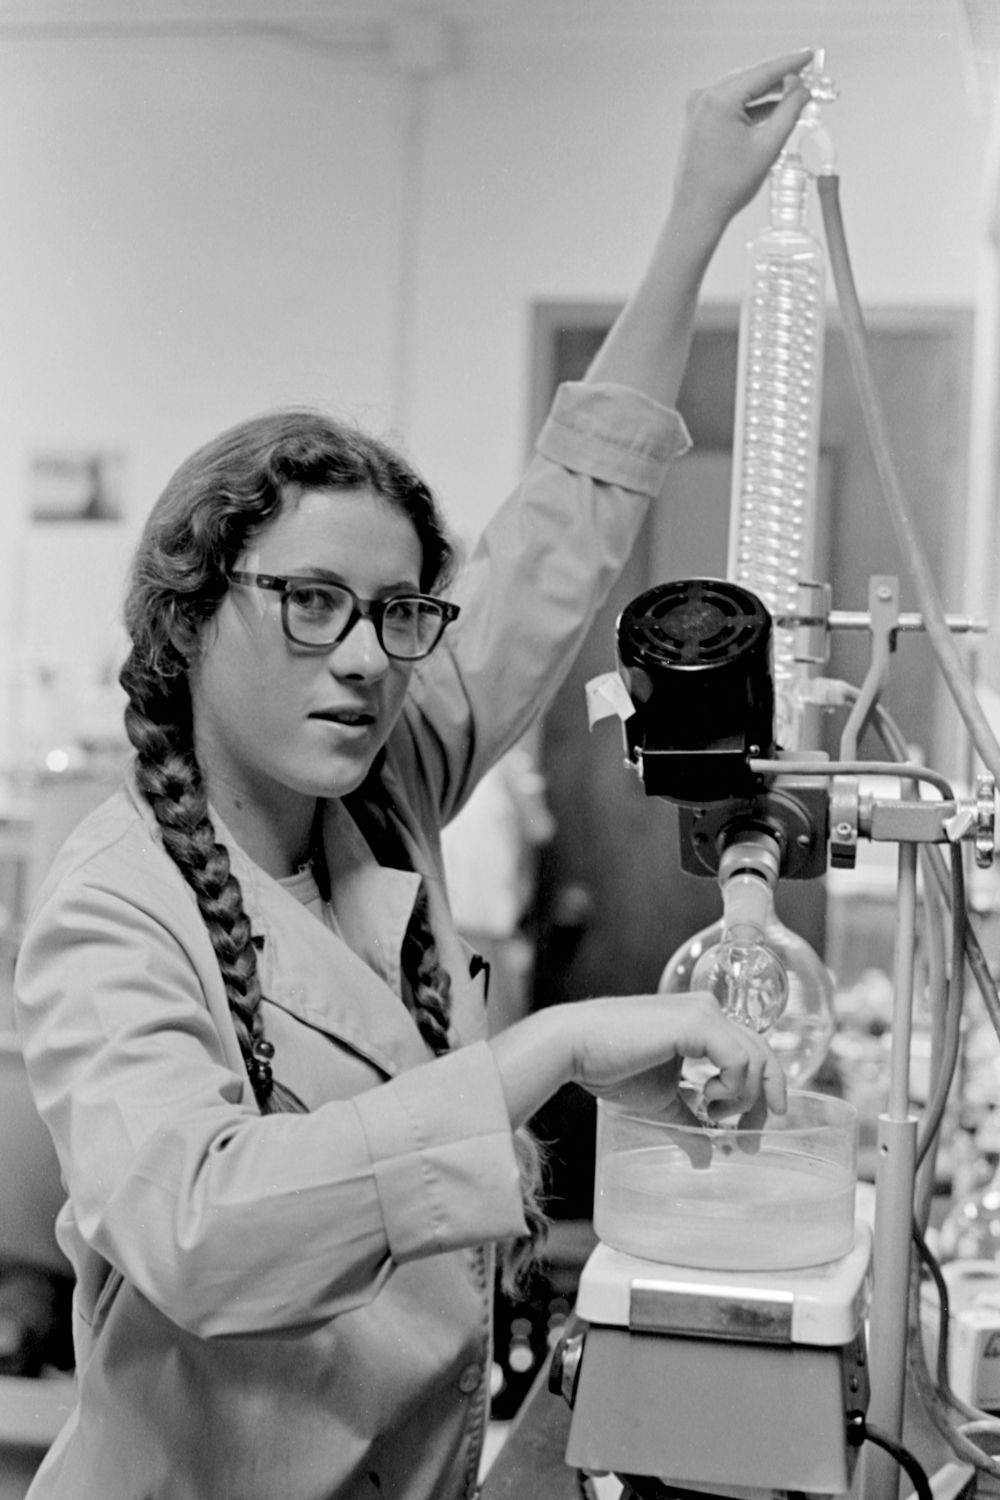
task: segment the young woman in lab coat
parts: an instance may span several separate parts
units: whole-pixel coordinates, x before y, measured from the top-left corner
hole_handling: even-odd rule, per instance
[[[724,1018],[708,996],[602,998],[544,1010],[489,1038],[481,971],[452,928],[441,874],[439,828],[553,694],[687,437],[673,404],[685,364],[700,279],[726,223],[756,193],[808,95],[796,77],[809,55],[799,52],[745,71],[693,96],[669,214],[647,273],[583,382],[561,390],[522,485],[489,526],[452,595],[462,614],[440,600],[453,560],[433,500],[419,477],[378,443],[312,412],[283,412],[250,421],[209,443],[181,466],[152,512],[137,553],[125,612],[133,646],[122,674],[134,764],[128,785],[82,824],[59,855],[36,904],[17,968],[17,1014],[35,1097],[58,1150],[68,1196],[58,1233],[76,1272],[74,1323],[79,1403],[34,1481],[32,1500],[450,1500],[474,1495],[488,1401],[494,1246],[525,1235],[533,1205],[519,1128],[566,1081],[668,1107],[683,1056],[709,1057],[718,1071],[707,1091],[721,1110],[753,1114],[785,1104],[782,1071],[762,1040]],[[786,81],[783,101],[761,122],[746,105]]]

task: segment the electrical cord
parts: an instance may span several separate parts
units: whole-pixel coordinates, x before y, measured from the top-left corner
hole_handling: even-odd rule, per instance
[[[911,1289],[908,1330],[908,1366],[916,1395],[927,1417],[958,1459],[993,1477],[1000,1478],[1000,1462],[971,1440],[968,1434],[987,1430],[999,1432],[1000,1425],[985,1414],[977,1412],[962,1401],[946,1386],[944,1391],[935,1383],[927,1364],[921,1323],[918,1279],[915,1273],[911,1278]],[[958,1425],[954,1419],[956,1413],[966,1419]]]
[[[939,1341],[938,1382],[934,1381],[926,1364],[919,1304],[919,1281],[915,1275],[911,1287],[908,1346],[910,1367],[917,1393],[932,1423],[959,1458],[996,1477],[1000,1477],[1000,1464],[969,1439],[969,1431],[1000,1431],[1000,1423],[991,1424],[989,1417],[960,1401],[947,1382],[947,1334]],[[952,972],[949,984],[944,1052],[924,1117],[924,1128],[917,1156],[921,1161],[938,1131],[956,1065],[960,1041],[961,995],[968,931],[961,849],[952,844],[950,882],[942,856],[934,846],[926,846],[926,854],[932,857],[943,895],[951,907],[953,931]],[[940,774],[900,758],[882,762],[751,762],[752,768],[762,774],[889,775],[931,785],[948,800],[954,800],[951,784]],[[921,1468],[918,1483],[916,1460],[885,1434],[865,1427],[865,1435],[885,1447],[908,1473],[921,1500],[932,1493]],[[883,741],[891,756],[908,754],[890,717],[882,710],[875,716]],[[916,1217],[912,1228],[921,1260],[928,1265],[932,1257]],[[967,1420],[957,1427],[952,1416],[956,1413]],[[997,995],[987,972],[987,990]]]
[[[964,874],[959,846],[952,844],[951,849],[952,970],[949,989],[950,997],[947,1009],[951,1021],[946,1029],[946,1054],[941,1069],[941,1077],[925,1112],[925,1127],[918,1145],[917,1163],[925,1158],[943,1115],[960,1049],[961,987],[964,976],[966,929]],[[751,760],[750,767],[756,773],[766,775],[820,775],[831,778],[842,775],[887,775],[917,782],[923,781],[937,789],[946,800],[955,801],[951,784],[943,775],[926,767],[907,761],[797,761],[791,759],[777,761]]]
[[[958,1426],[957,1431],[965,1443],[973,1434],[986,1433],[1000,1437],[1000,1419],[973,1406],[957,1395],[951,1387],[948,1370],[948,1351],[950,1311],[950,1298],[948,1286],[939,1263],[920,1232],[918,1226],[914,1225],[914,1239],[920,1260],[934,1282],[938,1295],[939,1333],[936,1357],[937,1389],[941,1396],[963,1420]],[[1000,1474],[1000,1468],[994,1458],[975,1446],[962,1449],[961,1457],[971,1458],[972,1454],[984,1461],[979,1465],[993,1474]],[[919,1328],[919,1306],[913,1321]],[[922,1335],[916,1334],[920,1339],[919,1348],[923,1351]],[[919,1299],[919,1285],[915,1293]]]
[[[958,981],[963,972],[962,964],[968,960],[991,1011],[998,1011],[997,992],[967,911],[962,864],[957,846],[951,848],[951,884],[941,852],[933,845],[921,846],[921,861],[933,877],[945,906],[962,926],[964,942],[953,942],[951,982],[948,991],[941,1054],[934,1069],[932,1093],[924,1114],[922,1148],[917,1151],[921,1160],[937,1136],[959,1056],[961,1036],[961,987]],[[972,1431],[1000,1432],[1000,1422],[960,1399],[951,1387],[948,1372],[950,1298],[947,1283],[924,1236],[929,1201],[914,1215],[912,1235],[920,1262],[933,1280],[938,1294],[938,1329],[936,1380],[938,1394],[964,1421],[958,1430],[962,1443],[960,1456],[970,1461],[980,1461],[994,1473],[992,1458],[964,1441]],[[905,763],[909,751],[897,724],[887,710],[877,703],[870,724],[887,754],[899,764]],[[911,1320],[910,1348],[924,1355],[919,1301]],[[845,703],[858,696],[858,690],[846,683],[837,683]],[[949,1423],[944,1434],[950,1442],[956,1432]],[[973,960],[977,957],[982,967],[978,970]],[[919,1300],[919,1283],[915,1295]]]
[[[966,909],[965,928],[965,955],[995,1031],[1000,1038],[1000,996],[980,942],[974,921]],[[909,752],[902,735],[890,714],[880,705],[876,705],[873,720],[880,737],[890,754],[896,755],[903,761]],[[946,902],[950,904],[952,895],[943,857],[936,847],[929,845],[922,850],[926,863]],[[857,689],[844,684],[847,691],[856,693]]]
[[[906,761],[818,761],[789,757],[781,760],[751,759],[748,763],[751,771],[762,776],[820,776],[831,778],[836,776],[879,775],[925,782],[937,789],[945,800],[955,800],[951,784],[943,774],[923,765]]]
[[[931,1277],[938,1295],[938,1338],[935,1365],[935,1374],[938,1390],[946,1402],[967,1422],[990,1421],[985,1413],[965,1402],[951,1387],[948,1369],[948,1354],[951,1305],[949,1289],[939,1263],[929,1246],[919,1225],[915,1222],[913,1226],[913,1238],[920,1262]],[[1000,1423],[994,1423],[995,1428],[1000,1432]]]
[[[1000,1039],[1000,995],[983,951],[973,918],[967,912],[965,939],[966,960],[975,980],[994,1030]],[[888,753],[897,758],[900,765],[904,764],[909,751],[901,734],[888,713],[880,704],[874,704],[872,720]],[[951,884],[941,852],[934,845],[924,845],[921,853],[946,903],[951,906]],[[858,689],[851,684],[833,679],[815,679],[813,685],[820,682],[828,690],[826,698],[816,700],[834,707],[848,703],[858,696]],[[813,766],[813,774],[818,774],[819,767]],[[829,694],[830,689],[835,690],[835,697]]]
[[[947,906],[925,868],[922,853],[918,851],[922,888],[917,890],[923,902],[920,936],[926,974],[925,991],[929,1017],[930,1051],[928,1069],[928,1087],[924,1102],[925,1112],[932,1110],[938,1091],[942,1093],[942,1110],[933,1126],[924,1125],[926,1145],[922,1155],[918,1154],[915,1181],[915,1218],[926,1229],[936,1188],[943,1107],[951,1093],[961,1060],[963,988],[950,980],[955,972],[954,955],[946,942],[946,934],[954,933]]]
[[[920,1261],[931,1277],[938,1295],[939,1320],[939,1333],[936,1358],[936,1375],[939,1388],[952,1405],[964,1415],[972,1417],[972,1413],[951,1389],[948,1371],[948,1334],[950,1315],[950,1294],[938,1260],[932,1253],[919,1224],[913,1223],[913,1239]]]
[[[964,874],[960,849],[953,844],[950,849],[952,941],[951,952],[951,969],[941,1031],[941,1055],[936,1064],[930,1096],[924,1108],[916,1155],[918,1166],[924,1161],[939,1130],[951,1090],[961,1050],[961,1025],[965,959],[966,923]]]
[[[953,938],[951,970],[942,1016],[938,1014],[941,997],[935,985],[933,998],[936,1027],[937,1055],[932,1061],[932,1086],[923,1117],[922,1137],[917,1152],[918,1162],[923,1161],[936,1143],[960,1054],[966,905],[964,890],[964,873],[957,845],[951,847],[951,894],[940,887],[937,894],[953,915]],[[933,1185],[933,1157],[931,1170],[922,1185],[913,1217],[912,1238],[919,1260],[933,1281],[938,1293],[936,1378],[939,1394],[963,1418],[977,1420],[984,1415],[960,1399],[951,1388],[948,1370],[950,1299],[947,1283],[925,1237]],[[904,762],[909,751],[890,713],[877,704],[870,724],[889,756]],[[926,874],[936,865],[944,886],[944,860],[935,846],[921,846],[921,862]],[[911,1321],[912,1335],[922,1340],[919,1304]],[[931,905],[929,885],[925,887],[925,909]],[[961,925],[962,932],[956,931],[956,922]],[[918,1281],[916,1297],[920,1296]]]
[[[934,1282],[938,1297],[936,1382],[932,1382],[924,1350],[919,1277],[914,1280],[910,1311],[909,1364],[916,1391],[935,1426],[959,1458],[996,1477],[1000,1475],[1000,1464],[970,1439],[980,1433],[1000,1434],[1000,1421],[965,1402],[951,1387],[948,1369],[950,1294],[939,1264],[924,1236],[928,1203],[923,1214],[915,1213],[911,1232],[919,1261]],[[997,990],[966,906],[963,870],[957,846],[951,846],[951,882],[941,853],[934,845],[921,846],[921,861],[934,880],[944,904],[963,928],[962,961],[958,957],[958,944],[954,947],[945,1026],[950,1038],[944,1043],[944,1060],[939,1060],[934,1074],[936,1085],[924,1117],[924,1151],[936,1137],[960,1048],[961,994],[955,978],[963,973],[962,962],[968,961],[996,1030],[1000,1006]],[[888,755],[903,764],[909,751],[895,720],[883,706],[876,703],[870,724]],[[843,682],[838,685],[846,702],[858,695],[858,690]],[[957,1426],[941,1407],[945,1405],[962,1420]]]
[[[996,1034],[1000,1037],[1000,996],[973,921],[966,908],[964,916],[965,940],[965,956],[982,997],[987,1014]],[[936,849],[927,849],[927,854],[930,869],[947,902],[952,901],[943,860]]]
[[[922,847],[922,856],[951,912],[953,925],[952,970],[948,1013],[951,1018],[948,1040],[948,1085],[939,1098],[935,1096],[928,1114],[936,1131],[945,1107],[960,1043],[961,987],[966,961],[975,979],[995,1031],[1000,1038],[1000,997],[967,909],[960,847],[955,843],[950,846],[950,874],[940,850],[931,845]],[[939,773],[905,760],[908,752],[891,716],[878,704],[872,719],[889,753],[901,757],[885,762],[872,761],[840,762],[751,761],[751,767],[762,774],[839,775],[891,775],[933,785],[946,800],[955,800],[951,784]],[[924,1160],[934,1134],[925,1127],[918,1149],[918,1161]],[[858,692],[849,684],[842,685],[846,699]]]
[[[955,950],[951,955],[951,981],[949,985],[944,948],[945,915],[950,906],[939,890],[935,899],[931,898],[932,882],[928,879],[927,856],[934,846],[922,845],[918,853],[924,874],[924,931],[928,976],[928,994],[932,1016],[931,1089],[927,1103],[930,1123],[926,1124],[918,1155],[915,1219],[924,1229],[928,1221],[935,1180],[938,1132],[960,1055],[962,991],[954,976],[963,972]],[[867,727],[875,733],[889,759],[905,764],[909,751],[891,716],[875,702]],[[857,702],[861,691],[845,681],[822,679],[826,703],[843,707]]]
[[[933,1493],[927,1476],[921,1464],[909,1450],[880,1429],[864,1422],[864,1438],[880,1447],[890,1454],[911,1480],[918,1500],[933,1500]]]

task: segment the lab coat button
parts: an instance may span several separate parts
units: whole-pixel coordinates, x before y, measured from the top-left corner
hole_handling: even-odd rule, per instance
[[[482,1380],[482,1367],[478,1364],[473,1363],[466,1366],[461,1373],[458,1380],[458,1389],[464,1394],[471,1394],[478,1390]]]

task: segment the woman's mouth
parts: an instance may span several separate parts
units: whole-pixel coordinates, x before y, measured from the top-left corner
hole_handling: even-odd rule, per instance
[[[364,731],[372,728],[376,722],[375,715],[370,710],[354,709],[323,710],[312,714],[310,718],[333,726],[337,728],[353,731]]]

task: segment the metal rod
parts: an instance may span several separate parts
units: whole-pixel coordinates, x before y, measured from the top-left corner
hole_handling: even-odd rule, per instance
[[[916,926],[918,845],[903,841],[898,848],[898,889],[895,925],[894,988],[890,1065],[889,1117],[894,1120],[906,1120],[909,1115],[909,1084]]]
[[[872,1304],[870,1322],[871,1424],[898,1441],[903,1427],[914,1186],[916,1177],[917,1119],[909,1113],[909,1078],[916,920],[917,845],[901,842],[898,854],[898,897],[895,934],[894,1001],[888,1106],[878,1122]],[[869,1443],[864,1451],[862,1500],[898,1500],[900,1474],[897,1462],[888,1452]]]
[[[883,1114],[878,1121],[878,1152],[876,1170],[876,1202],[873,1257],[873,1288],[869,1326],[869,1349],[871,1400],[868,1416],[871,1424],[898,1441],[903,1428],[914,1179],[916,1170],[917,1119],[895,1120]],[[869,1442],[863,1452],[861,1500],[898,1500],[900,1475],[897,1461],[885,1450]]]
[[[834,611],[827,616],[790,613],[776,616],[774,623],[783,628],[805,625],[812,626],[827,626],[831,629],[859,630],[871,628],[871,618],[867,611]],[[945,615],[945,622],[949,629],[956,633],[989,633],[991,623],[985,618],[966,615]],[[923,616],[917,613],[900,613],[894,629],[905,631],[918,631],[926,628]]]

